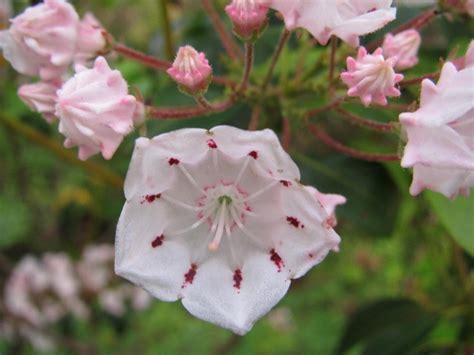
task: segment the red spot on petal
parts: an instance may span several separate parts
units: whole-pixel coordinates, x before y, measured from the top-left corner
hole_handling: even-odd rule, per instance
[[[168,161],[168,162],[170,166],[175,165],[177,165],[181,162],[178,159],[174,158],[170,158]]]
[[[280,180],[280,183],[286,187],[288,187],[292,185],[290,181],[284,180]]]
[[[160,198],[161,197],[161,193],[157,193],[159,194],[152,194],[143,196],[143,200],[140,202],[141,204],[146,203],[144,202],[151,203],[155,201],[155,200]]]
[[[164,236],[162,233],[161,235],[156,237],[151,243],[152,247],[155,248],[156,248],[162,245],[163,244]]]
[[[197,271],[197,265],[193,263],[188,271],[184,276],[184,282],[182,286],[183,289],[187,284],[192,284]]]
[[[312,253],[310,253],[308,254],[309,258],[312,258],[310,259],[314,258],[314,255]]]
[[[234,272],[233,279],[234,283],[233,285],[235,288],[240,290],[242,279],[243,281],[242,273],[240,269],[236,269]]]
[[[289,224],[297,228],[299,228],[301,225],[301,228],[304,228],[304,226],[296,217],[288,216],[286,219]]]
[[[270,260],[277,266],[278,270],[278,272],[281,272],[282,267],[284,267],[284,263],[282,259],[279,255],[275,250],[276,249],[271,249],[270,254]]]
[[[216,149],[217,148],[217,144],[216,143],[213,139],[209,139],[207,142],[208,147],[212,149]]]
[[[253,158],[253,159],[257,159],[258,158],[258,154],[257,151],[252,151],[247,154]]]

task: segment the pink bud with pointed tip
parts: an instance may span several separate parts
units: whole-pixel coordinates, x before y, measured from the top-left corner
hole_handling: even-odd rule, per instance
[[[467,50],[466,51],[465,55],[459,58],[452,60],[452,62],[456,67],[459,70],[461,70],[468,67],[474,66],[474,40],[472,40],[469,45]]]
[[[79,34],[74,62],[78,64],[83,64],[94,58],[102,52],[103,52],[107,44],[105,31],[97,19],[90,13],[86,13],[81,21],[79,25]]]
[[[395,35],[390,33],[386,35],[382,47],[384,56],[388,58],[392,57],[396,57],[395,68],[401,70],[407,69],[415,66],[418,62],[418,51],[421,44],[421,37],[418,31],[414,29],[408,29],[410,30],[403,31]]]
[[[394,86],[403,79],[403,75],[395,73],[394,69],[395,58],[385,59],[382,53],[382,49],[378,48],[373,54],[368,54],[364,47],[359,47],[357,60],[351,57],[347,57],[347,65],[348,71],[342,73],[341,78],[349,88],[347,95],[354,97],[360,97],[364,105],[368,106],[373,102],[383,106],[387,104],[386,96],[400,96],[400,91]]]
[[[124,136],[131,132],[133,128],[133,119],[136,107],[136,100],[134,96],[128,95],[128,89],[127,84],[119,71],[110,69],[104,57],[97,57],[92,70],[80,66],[76,68],[77,73],[65,83],[58,93],[56,112],[60,119],[59,131],[67,137],[63,145],[67,147],[79,146],[79,159],[84,160],[100,151],[105,159],[110,159],[122,141]]]
[[[79,18],[73,7],[64,0],[44,0],[46,2],[27,8],[23,13],[12,19],[10,29],[0,32],[0,46],[4,56],[18,72],[31,76],[38,76],[45,80],[50,80],[61,76],[72,62],[75,53],[79,23]]]
[[[258,34],[265,27],[267,20],[268,7],[264,5],[264,1],[260,0],[232,0],[231,4],[226,6],[225,10],[233,24],[235,34],[245,40],[250,39]]]
[[[20,87],[18,91],[18,95],[22,101],[34,111],[41,113],[42,115],[48,123],[52,123],[57,118],[55,114],[55,109],[57,98],[57,91],[61,86],[62,84],[60,80],[45,82],[42,81],[31,84],[25,84]]]
[[[183,91],[193,96],[194,95],[201,94],[207,91],[208,86],[212,77],[212,69],[204,53],[202,52],[198,52],[191,46],[187,45],[187,46],[180,47],[171,68],[166,71],[179,85]]]

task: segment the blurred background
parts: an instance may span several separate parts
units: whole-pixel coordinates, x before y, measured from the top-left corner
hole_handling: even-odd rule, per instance
[[[328,62],[328,47],[307,47],[307,34],[298,31],[284,51],[276,70],[276,83],[285,89],[291,104],[268,96],[260,123],[281,133],[281,116],[290,117],[292,132],[290,153],[301,168],[303,183],[315,186],[323,192],[343,194],[349,201],[337,210],[338,224],[336,229],[343,239],[339,254],[333,253],[301,279],[294,281],[286,297],[245,336],[241,337],[192,317],[178,302],[145,301],[137,307],[133,297],[115,296],[115,310],[102,296],[86,298],[87,318],[66,313],[34,336],[48,339],[50,344],[38,344],[16,325],[8,324],[6,308],[0,308],[0,354],[70,353],[133,354],[222,354],[271,354],[292,353],[315,354],[474,354],[474,199],[462,197],[453,202],[433,193],[425,193],[415,199],[408,195],[410,173],[400,169],[397,163],[366,163],[330,151],[306,132],[299,122],[291,122],[292,110],[315,107],[324,103],[323,96],[314,95],[324,78],[318,76]],[[4,297],[7,281],[18,262],[28,254],[40,261],[46,253],[62,253],[75,265],[85,258],[88,245],[113,245],[116,224],[124,201],[122,186],[138,131],[128,136],[110,162],[96,156],[84,163],[76,160],[76,151],[62,149],[63,138],[57,131],[57,124],[50,125],[20,101],[16,94],[17,86],[29,80],[17,74],[0,58],[0,294]],[[179,45],[190,44],[207,55],[216,73],[238,79],[241,69],[229,61],[199,0],[166,1],[162,0],[77,0],[72,2],[80,14],[91,11],[118,41],[170,61]],[[474,33],[473,22],[453,16],[436,19],[422,31],[423,41],[419,65],[409,72],[408,77],[436,71],[442,58],[457,50],[461,56]],[[111,65],[121,71],[130,85],[137,88],[147,101],[158,106],[192,106],[193,101],[179,92],[167,75],[112,54]],[[247,128],[254,98],[248,97],[240,104],[221,114],[181,121],[149,120],[148,137],[183,127],[212,127],[221,123]],[[361,149],[392,152],[398,149],[398,137],[346,126],[328,113],[322,116],[330,130],[348,144]],[[283,23],[272,13],[269,27],[257,44],[253,82],[264,73]],[[396,121],[400,110],[365,109],[358,105],[347,106],[353,112],[382,121]],[[397,22],[363,40],[368,42],[424,9],[418,6],[400,7]],[[101,272],[110,272],[107,281],[115,291],[131,284],[112,275],[112,262],[105,257]],[[298,59],[304,63],[304,80],[297,86],[290,83],[293,65]],[[409,87],[402,104],[408,105],[418,98],[418,87]],[[23,11],[29,1],[15,0],[10,3],[14,14]],[[214,3],[230,31],[230,24],[223,10],[226,0]],[[224,89],[211,85],[209,97],[220,97]],[[166,18],[163,5],[167,10],[172,37],[166,40]],[[4,27],[6,16],[0,12]]]

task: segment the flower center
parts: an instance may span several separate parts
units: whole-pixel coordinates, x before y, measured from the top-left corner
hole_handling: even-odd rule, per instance
[[[213,251],[217,250],[224,234],[230,237],[232,233],[232,230],[235,225],[243,226],[245,213],[250,210],[248,206],[245,202],[245,194],[238,190],[235,185],[226,185],[222,183],[216,186],[205,190],[206,194],[197,201],[202,208],[202,210],[199,215],[199,219],[207,219],[210,225],[210,233],[215,236],[208,246],[209,250]]]

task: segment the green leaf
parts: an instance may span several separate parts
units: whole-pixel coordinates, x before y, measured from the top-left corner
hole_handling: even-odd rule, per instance
[[[380,354],[382,348],[384,354],[400,354],[413,349],[422,342],[436,324],[436,317],[426,311],[418,304],[408,299],[398,298],[391,299],[383,299],[367,305],[363,306],[352,315],[349,319],[338,347],[337,354],[341,354],[347,351],[357,344],[362,343],[366,343],[364,354]]]
[[[25,204],[20,200],[10,197],[2,196],[4,197],[0,197],[0,248],[10,246],[26,238],[30,232],[32,219],[31,213]]]
[[[474,193],[469,197],[465,197],[461,196],[452,201],[439,194],[432,192],[426,192],[425,194],[434,211],[444,226],[452,236],[470,255],[474,256]]]

